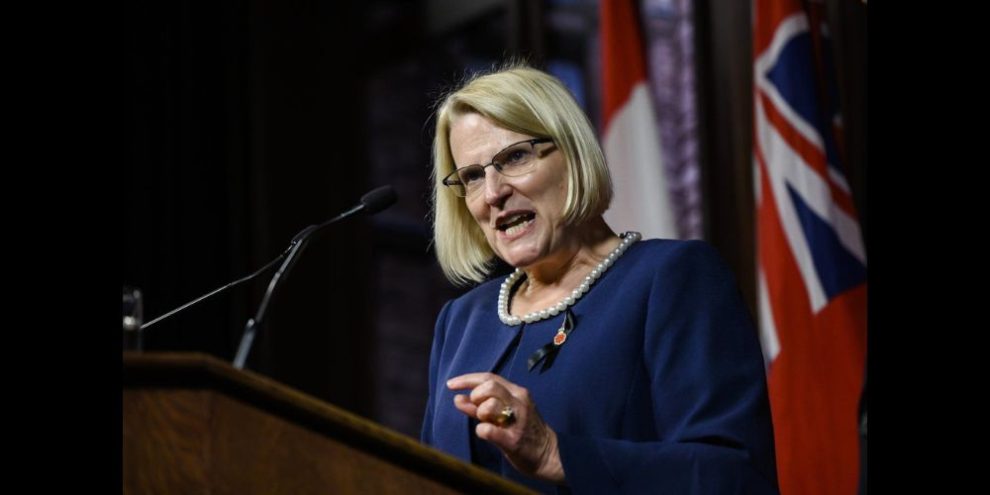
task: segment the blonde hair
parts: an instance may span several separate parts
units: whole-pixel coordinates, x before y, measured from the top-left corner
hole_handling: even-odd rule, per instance
[[[566,225],[577,225],[600,216],[608,209],[612,196],[612,185],[605,158],[590,122],[566,87],[556,77],[522,64],[514,64],[486,73],[476,74],[442,98],[436,114],[436,127],[433,145],[433,170],[432,177],[434,192],[433,210],[434,242],[438,260],[447,278],[453,283],[460,285],[483,281],[492,267],[494,254],[483,232],[470,213],[464,200],[443,184],[441,180],[457,168],[450,150],[449,137],[451,126],[457,117],[474,112],[509,130],[536,137],[550,137],[566,159],[568,188],[563,214]]]

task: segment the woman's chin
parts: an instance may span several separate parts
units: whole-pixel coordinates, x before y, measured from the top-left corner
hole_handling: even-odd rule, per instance
[[[501,250],[500,257],[508,264],[516,268],[525,268],[535,263],[539,260],[538,249],[534,246],[529,245],[527,246],[513,246],[507,249]]]

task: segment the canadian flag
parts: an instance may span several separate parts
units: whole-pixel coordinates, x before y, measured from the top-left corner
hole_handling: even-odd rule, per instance
[[[612,204],[605,217],[610,226],[619,231],[633,230],[641,232],[645,238],[679,238],[662,163],[658,129],[648,85],[640,31],[632,0],[601,0],[600,5],[600,26],[602,50],[603,92],[603,145],[613,181],[614,195]]]

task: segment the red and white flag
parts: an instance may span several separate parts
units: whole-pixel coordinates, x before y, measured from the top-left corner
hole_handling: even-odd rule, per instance
[[[633,230],[641,232],[645,238],[679,238],[661,158],[658,128],[649,90],[640,29],[632,0],[601,0],[600,5],[600,27],[602,47],[603,94],[603,148],[612,176],[614,192],[613,202],[605,217],[611,227],[619,231]]]
[[[754,79],[754,168],[756,207],[760,335],[768,365],[768,382],[774,428],[779,485],[782,495],[856,494],[859,479],[858,404],[863,385],[866,348],[867,283],[866,252],[841,156],[841,129],[829,41],[821,2],[810,1],[807,12],[799,0],[755,0],[753,7]]]

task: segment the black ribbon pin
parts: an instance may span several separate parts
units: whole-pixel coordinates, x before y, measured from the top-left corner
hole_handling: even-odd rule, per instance
[[[561,347],[566,341],[569,335],[576,326],[572,311],[568,308],[565,312],[565,316],[564,321],[551,342],[545,345],[533,353],[529,358],[527,362],[529,371],[531,371],[540,361],[544,361],[540,372],[546,371],[552,364]]]

